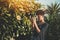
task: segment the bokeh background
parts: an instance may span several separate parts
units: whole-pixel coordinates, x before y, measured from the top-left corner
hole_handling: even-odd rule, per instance
[[[36,16],[36,12],[37,10],[41,10],[45,11],[45,21],[49,24],[48,28],[46,32],[46,39],[44,40],[60,40],[60,1],[58,0],[0,0],[0,40],[32,40],[33,36],[32,37],[33,34],[32,29],[32,25],[31,21],[30,21],[32,16],[36,17],[34,16]]]

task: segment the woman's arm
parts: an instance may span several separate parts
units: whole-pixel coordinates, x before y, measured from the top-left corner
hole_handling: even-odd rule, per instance
[[[33,17],[31,19],[32,28],[34,29]]]
[[[40,32],[40,30],[36,22],[36,20],[33,16],[31,19],[33,30],[35,27],[38,33]]]
[[[37,21],[34,21],[34,25],[38,33],[41,31],[38,26],[36,22]]]

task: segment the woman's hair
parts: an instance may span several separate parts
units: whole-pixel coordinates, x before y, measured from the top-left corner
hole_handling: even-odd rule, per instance
[[[40,10],[39,9],[36,13],[36,15],[44,15],[45,14],[44,11]]]

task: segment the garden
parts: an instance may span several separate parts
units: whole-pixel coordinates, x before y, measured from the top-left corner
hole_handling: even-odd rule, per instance
[[[36,16],[36,11],[40,9],[42,6],[42,4],[37,2],[34,1],[36,0],[0,0],[0,40],[31,40],[32,38],[32,33],[33,35],[32,29],[32,25],[31,21],[30,21],[32,16]],[[46,8],[45,12],[48,16],[45,17],[45,21],[49,24],[49,26],[47,30],[46,36],[46,40],[60,40],[60,3],[54,2],[56,3],[51,3],[51,5],[47,5],[47,10]]]

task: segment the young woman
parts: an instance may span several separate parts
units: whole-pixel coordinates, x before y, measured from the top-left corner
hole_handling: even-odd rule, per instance
[[[44,17],[44,13],[45,15],[44,11],[40,10],[38,10],[36,14],[38,18],[38,21],[35,20],[33,16],[32,19],[33,30],[34,28],[33,33],[33,40],[45,40],[45,34],[48,27],[48,24],[45,22]]]

